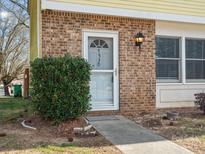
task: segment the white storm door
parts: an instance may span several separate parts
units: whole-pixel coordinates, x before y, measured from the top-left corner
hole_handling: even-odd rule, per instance
[[[119,108],[119,100],[118,69],[118,34],[116,33],[102,32],[95,32],[91,31],[93,32],[84,32],[84,55],[88,62],[91,66],[92,67],[91,76],[90,86],[91,102],[92,111],[101,110],[118,110]]]

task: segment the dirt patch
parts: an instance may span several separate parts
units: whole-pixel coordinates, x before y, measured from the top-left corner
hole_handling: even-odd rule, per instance
[[[204,154],[205,152],[205,114],[204,116],[201,112],[183,113],[179,113],[179,117],[173,119],[169,119],[165,117],[166,113],[160,112],[156,113],[137,116],[133,118],[135,122],[147,128],[152,130],[157,133],[166,138],[173,141],[178,144],[196,153],[197,154]]]
[[[34,117],[29,119],[28,124],[37,128],[37,130],[33,130],[25,128],[21,126],[20,121],[16,121],[3,123],[0,124],[0,129],[1,133],[6,133],[6,136],[0,138],[0,153],[6,153],[4,152],[13,153],[41,153],[52,153],[54,150],[54,153],[80,153],[75,151],[76,149],[81,151],[85,150],[90,152],[87,153],[97,153],[102,154],[100,153],[108,154],[113,153],[120,154],[121,152],[116,148],[102,136],[99,134],[93,137],[86,137],[74,136],[74,141],[69,143],[68,139],[64,133],[76,126],[81,126],[85,125],[84,120],[80,119],[73,121],[68,121],[59,125],[59,127],[48,121],[38,117]],[[55,152],[55,149],[62,151],[60,152]],[[44,152],[49,150],[51,152]],[[72,146],[72,148],[69,147]]]
[[[86,122],[84,118],[81,117],[81,118],[70,120],[67,121],[62,123],[58,126],[57,133],[61,136],[67,137],[69,141],[73,141],[74,136],[75,138],[74,129],[76,127],[82,127],[86,126]]]

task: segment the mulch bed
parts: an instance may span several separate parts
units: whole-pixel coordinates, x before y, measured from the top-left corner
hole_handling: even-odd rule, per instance
[[[121,154],[121,152],[101,135],[98,133],[94,136],[74,135],[72,139],[74,139],[71,144],[68,140],[69,135],[72,134],[73,127],[82,127],[88,124],[86,122],[83,117],[78,119],[73,120],[69,120],[61,123],[57,125],[50,121],[45,119],[43,119],[37,116],[32,116],[34,117],[24,118],[28,121],[25,123],[38,129],[36,130],[29,129],[24,127],[20,124],[24,119],[18,119],[17,121],[13,121],[2,123],[0,123],[0,129],[2,133],[6,133],[6,136],[0,137],[0,154],[2,150],[3,151],[17,150],[32,149],[40,146],[55,145],[59,146],[69,144],[74,145],[78,147],[87,147],[95,151],[94,153],[104,154],[108,154],[112,153]]]
[[[75,137],[74,130],[72,130],[76,127],[82,127],[86,126],[86,122],[84,118],[80,117],[82,118],[78,118],[76,119],[70,120],[60,123],[57,129],[57,131],[58,135],[62,136],[67,137],[70,142],[72,142],[74,137]]]
[[[68,141],[71,142],[73,141],[74,137],[86,137],[85,135],[79,134],[75,134],[74,132],[74,128],[79,127],[81,128],[87,125],[87,123],[84,117],[82,117],[75,119],[71,119],[60,123],[57,127],[58,128],[53,127],[53,129],[50,129],[51,133],[58,137],[67,137]],[[43,125],[54,125],[51,121],[44,119],[43,119],[39,117],[33,117],[26,119],[25,123],[30,126],[34,127],[38,129]],[[93,128],[90,130],[94,131],[94,128]],[[91,135],[88,137],[92,137],[92,135]],[[20,119],[21,121],[23,120],[21,119]]]

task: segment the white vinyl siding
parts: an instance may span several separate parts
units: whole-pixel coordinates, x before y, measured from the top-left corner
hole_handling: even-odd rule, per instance
[[[194,94],[196,93],[205,92],[205,82],[204,82],[200,80],[191,80],[187,78],[187,73],[190,68],[187,66],[186,62],[189,60],[205,61],[202,58],[202,53],[203,51],[199,49],[204,45],[191,45],[192,48],[189,50],[187,50],[187,40],[191,39],[192,40],[205,40],[205,29],[204,25],[196,24],[179,23],[175,22],[156,21],[156,36],[176,37],[180,38],[181,44],[181,50],[180,48],[181,56],[181,78],[180,82],[175,83],[171,82],[163,82],[165,83],[158,82],[156,86],[156,104],[157,108],[178,107],[193,107],[194,105]],[[194,57],[192,51],[195,50],[196,48],[199,53],[194,53]],[[186,53],[190,51],[190,54]],[[195,44],[199,44],[201,43],[197,43]],[[195,46],[197,47],[192,47]],[[195,58],[190,58],[193,57]]]

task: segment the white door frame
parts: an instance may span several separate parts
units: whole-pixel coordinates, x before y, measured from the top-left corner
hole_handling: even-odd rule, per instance
[[[82,49],[83,53],[82,54],[84,58],[88,60],[88,37],[102,37],[113,38],[113,63],[114,67],[113,76],[114,80],[113,81],[113,101],[114,106],[106,108],[94,109],[90,110],[92,111],[96,111],[111,110],[119,110],[119,68],[118,63],[119,55],[118,57],[119,51],[119,47],[118,32],[114,31],[94,30],[82,30],[83,34],[82,44],[83,50]]]

